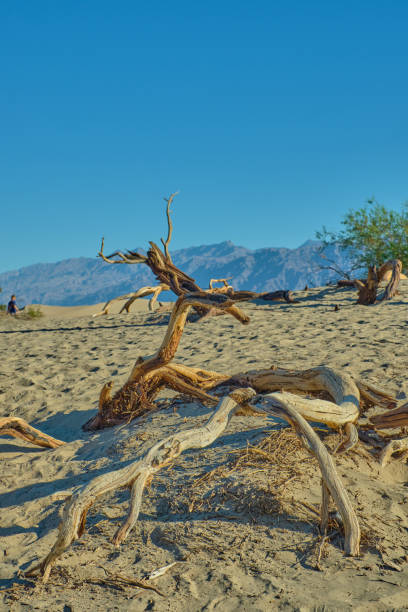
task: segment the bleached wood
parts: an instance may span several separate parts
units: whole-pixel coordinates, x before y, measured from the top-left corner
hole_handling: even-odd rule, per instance
[[[267,396],[273,403],[273,411],[276,415],[284,418],[290,422],[301,439],[305,443],[304,436],[306,439],[305,447],[315,455],[318,461],[324,483],[330,493],[339,512],[342,518],[345,532],[345,553],[354,556],[359,554],[360,530],[358,520],[356,515],[339,476],[336,471],[334,463],[328,451],[316,433],[303,417],[299,413],[296,408],[296,403],[286,394],[272,393]],[[322,508],[326,508],[327,504],[323,495],[323,501]],[[322,524],[326,517],[322,515]]]
[[[392,270],[390,279],[385,289],[384,294],[382,297],[382,300],[388,300],[393,298],[398,292],[398,288],[401,277],[402,271],[402,263],[399,259],[391,260],[382,266],[383,267],[388,265]],[[380,267],[379,276],[381,279],[381,269]]]
[[[125,310],[128,314],[131,305],[139,298],[147,297],[148,295],[152,295],[152,297],[149,301],[149,310],[153,310],[154,303],[155,303],[159,294],[163,291],[169,290],[169,286],[162,284],[155,286],[146,286],[139,289],[136,292],[116,297],[109,300],[103,306],[101,311],[92,315],[93,319],[103,315],[107,315],[112,304],[118,301],[126,301],[126,302],[119,312],[120,315]]]
[[[319,366],[305,370],[286,370],[278,368],[249,373],[243,377],[238,375],[239,380],[246,378],[248,385],[261,394],[283,389],[306,391],[327,391],[333,399],[334,403],[321,400],[312,400],[299,397],[299,410],[303,410],[302,414],[305,418],[319,422],[323,422],[331,427],[338,428],[349,422],[355,423],[359,417],[360,395],[357,385],[349,375],[337,369],[325,366]]]
[[[381,452],[379,456],[379,460],[381,467],[385,467],[390,460],[393,454],[399,452],[408,451],[408,437],[403,439],[395,440],[391,440],[384,448]]]
[[[381,414],[370,417],[370,421],[374,426],[376,428],[381,429],[385,429],[403,427],[408,425],[408,403],[404,403],[404,404],[398,407]]]
[[[114,542],[117,546],[124,540],[137,521],[140,509],[143,491],[146,482],[158,471],[172,462],[186,449],[204,448],[210,444],[223,432],[227,425],[232,412],[239,405],[245,405],[255,394],[254,390],[246,388],[237,390],[221,400],[216,411],[204,426],[177,433],[157,443],[139,460],[123,468],[109,472],[95,478],[87,485],[77,489],[66,504],[56,541],[51,550],[43,561],[29,570],[27,576],[39,574],[45,583],[48,579],[52,566],[74,540],[80,537],[84,530],[88,510],[100,496],[121,487],[131,486],[131,497],[129,511],[125,520],[114,536]],[[273,394],[273,405],[268,407],[268,412],[284,419],[290,423],[306,446],[317,458],[324,483],[331,495],[342,517],[345,530],[345,553],[357,556],[359,549],[360,532],[357,518],[328,451],[317,435],[306,421],[297,411],[289,398]],[[326,521],[328,498],[323,490],[322,523]]]
[[[7,435],[18,438],[38,446],[46,448],[56,448],[66,443],[62,441],[54,438],[29,425],[24,419],[17,417],[0,417],[0,435]]]

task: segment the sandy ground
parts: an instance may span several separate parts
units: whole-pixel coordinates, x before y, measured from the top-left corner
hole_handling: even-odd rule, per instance
[[[234,417],[223,435],[207,449],[185,452],[172,467],[159,473],[144,496],[140,518],[135,529],[117,550],[110,541],[127,509],[129,491],[122,490],[98,500],[89,513],[86,532],[59,560],[47,585],[34,588],[17,575],[46,555],[54,542],[65,498],[79,485],[108,470],[123,466],[139,457],[158,440],[174,432],[204,423],[210,409],[168,392],[161,395],[162,410],[121,427],[90,434],[80,428],[95,412],[99,392],[105,381],[113,379],[116,387],[124,382],[136,357],[153,353],[161,342],[166,326],[155,323],[141,299],[130,314],[90,318],[97,306],[70,308],[42,306],[42,319],[0,317],[0,416],[16,415],[67,444],[54,450],[43,450],[6,436],[0,439],[0,574],[1,610],[147,610],[170,611],[222,610],[408,610],[408,463],[397,459],[381,470],[371,447],[361,444],[346,456],[335,456],[336,465],[361,522],[364,537],[360,558],[345,558],[341,539],[334,528],[320,560],[321,571],[316,570],[320,476],[314,460],[298,446],[288,428],[270,417]],[[408,281],[402,281],[400,297],[371,307],[355,306],[355,291],[325,288],[299,292],[300,304],[248,304],[243,307],[252,320],[246,327],[225,315],[186,326],[176,360],[191,365],[231,373],[276,366],[301,369],[323,364],[344,368],[346,372],[392,391],[402,401],[407,398]],[[178,562],[153,582],[162,593],[131,587],[122,590],[102,583],[109,572],[139,579],[172,562]],[[280,446],[274,464],[245,455],[237,464],[238,450],[258,443],[274,431]],[[338,433],[320,431],[330,449],[338,440]],[[197,480],[212,469],[217,468],[207,479]]]

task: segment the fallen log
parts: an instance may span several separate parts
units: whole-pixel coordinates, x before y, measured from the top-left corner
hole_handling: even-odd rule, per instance
[[[136,523],[139,515],[144,487],[159,470],[169,465],[186,449],[204,448],[210,444],[225,430],[234,409],[239,405],[245,405],[256,393],[250,389],[239,389],[221,400],[216,411],[204,426],[175,434],[157,443],[139,460],[123,468],[103,474],[75,491],[65,506],[56,541],[45,559],[27,571],[26,576],[39,575],[43,583],[48,580],[51,570],[56,561],[73,542],[83,534],[89,509],[101,495],[126,486],[131,487],[131,496],[129,510],[126,518],[115,534],[113,541],[116,546],[122,543]],[[344,548],[347,555],[359,555],[360,530],[357,518],[329,453],[314,431],[296,410],[288,399],[280,398],[275,394],[270,412],[290,423],[308,450],[316,456],[322,475],[324,485],[321,514],[321,524],[324,529],[327,522],[329,494],[332,496],[343,521],[345,532]]]
[[[299,303],[299,300],[294,299],[293,294],[290,290],[279,290],[272,292],[268,292],[260,294],[259,299],[267,301],[277,301],[282,299],[288,303]]]
[[[6,435],[21,439],[25,441],[44,448],[56,448],[65,444],[64,442],[54,438],[29,425],[24,419],[12,416],[13,417],[0,417],[0,436]]]

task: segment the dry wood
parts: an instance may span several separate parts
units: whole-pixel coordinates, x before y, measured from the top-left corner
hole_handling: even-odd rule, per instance
[[[129,313],[130,306],[139,298],[147,297],[148,295],[152,295],[152,297],[149,301],[149,310],[152,311],[158,297],[162,291],[168,291],[169,287],[163,283],[156,286],[145,286],[133,293],[113,298],[107,301],[104,305],[101,311],[92,315],[93,318],[109,314],[109,309],[114,302],[127,300],[119,312],[120,315],[123,312]]]
[[[368,305],[375,303],[377,297],[378,283],[378,279],[376,266],[371,266],[368,271],[368,275],[366,281],[355,280],[355,285],[358,290],[358,297],[357,304]]]
[[[360,394],[357,386],[349,375],[336,369],[325,366],[317,366],[317,367],[305,370],[287,370],[279,368],[250,372],[244,376],[238,374],[237,378],[241,383],[244,381],[259,393],[267,393],[278,390],[317,391],[327,391],[335,403],[319,400],[307,400],[299,397],[299,410],[304,409],[303,416],[309,420],[325,423],[329,426],[337,429],[349,422],[354,424],[357,420],[359,415]]]
[[[315,455],[318,461],[325,487],[330,494],[342,518],[345,532],[345,542],[344,546],[346,554],[353,555],[359,555],[360,530],[358,520],[345,490],[335,468],[332,458],[316,433],[303,417],[298,413],[295,402],[286,394],[272,393],[267,396],[272,402],[273,406],[272,410],[275,415],[285,419],[292,425],[307,449]],[[325,528],[328,501],[327,491],[322,491],[321,524]]]
[[[406,403],[401,406],[387,412],[376,415],[371,417],[370,421],[376,429],[387,429],[392,428],[403,427],[408,425],[408,403]]]
[[[204,448],[213,442],[226,428],[232,412],[238,405],[247,403],[255,394],[254,390],[246,388],[237,390],[221,400],[216,411],[204,426],[177,433],[157,443],[139,460],[123,468],[109,472],[95,478],[87,485],[77,489],[65,506],[57,538],[51,550],[44,560],[27,572],[27,576],[41,575],[43,583],[47,581],[52,567],[65,550],[84,533],[87,513],[98,497],[124,486],[131,487],[131,499],[127,517],[114,536],[114,545],[119,545],[127,536],[136,523],[140,510],[144,486],[158,471],[172,462],[186,449]],[[345,530],[345,554],[358,555],[360,532],[356,516],[327,449],[313,430],[293,406],[291,400],[278,394],[274,394],[270,397],[272,406],[268,411],[290,423],[305,445],[317,458],[324,482],[334,501],[342,517]],[[322,523],[324,520],[326,503],[322,505]]]
[[[99,402],[99,410],[96,416],[85,424],[85,429],[92,430],[108,427],[130,420],[154,408],[152,401],[164,386],[197,398],[204,402],[217,403],[216,399],[206,393],[203,389],[208,389],[225,380],[225,376],[213,372],[211,373],[201,370],[202,375],[198,377],[196,369],[185,366],[182,369],[169,365],[176,353],[184,328],[190,307],[210,307],[215,306],[230,314],[243,323],[249,322],[249,318],[239,309],[235,302],[251,299],[254,294],[250,292],[236,292],[231,300],[229,296],[222,294],[212,294],[204,292],[183,295],[178,299],[173,308],[165,336],[158,351],[152,356],[138,358],[125,385],[111,398],[111,386],[103,388]]]
[[[337,287],[350,287],[354,286],[359,290],[358,303],[365,305],[372,304],[376,301],[377,295],[378,287],[381,282],[388,282],[381,300],[386,300],[390,299],[396,295],[400,279],[404,279],[408,278],[402,272],[402,262],[397,259],[386,261],[377,271],[375,265],[369,268],[367,279],[359,279],[349,280],[343,279],[337,282]]]
[[[168,247],[172,236],[173,226],[170,214],[170,207],[172,202],[174,198],[179,192],[175,192],[167,199],[165,198],[166,203],[167,201],[166,213],[168,225],[168,234],[165,242],[162,237],[160,242],[162,242],[167,260],[170,262],[172,261]]]
[[[402,262],[397,259],[386,262],[380,269],[378,275],[380,280],[384,277],[385,273],[391,271],[391,277],[386,287],[383,295],[382,300],[388,300],[393,298],[397,294],[398,290],[398,286],[401,278],[402,270]]]
[[[375,405],[379,406],[383,408],[390,409],[396,407],[397,402],[395,396],[393,396],[386,391],[380,388],[376,387],[371,384],[364,381],[355,381],[360,393],[361,398]]]
[[[399,452],[408,451],[408,438],[404,438],[402,439],[395,439],[390,441],[384,448],[379,455],[379,459],[381,467],[383,467],[390,461],[392,454]]]
[[[18,417],[2,417],[0,420],[0,435],[9,435],[26,441],[41,447],[48,448],[56,448],[65,444],[64,442],[54,438],[29,425],[26,421]]]
[[[276,290],[278,291],[268,292],[260,294],[259,298],[263,300],[270,301],[276,301],[282,299],[288,303],[299,303],[299,300],[294,299],[293,294],[290,290]]]

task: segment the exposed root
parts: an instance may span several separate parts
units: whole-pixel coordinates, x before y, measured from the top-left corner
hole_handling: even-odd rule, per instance
[[[156,444],[138,461],[121,469],[103,474],[75,492],[65,507],[56,542],[45,559],[26,573],[28,577],[39,573],[44,583],[48,579],[52,566],[73,541],[82,535],[85,525],[87,512],[97,498],[120,487],[131,486],[131,500],[128,515],[114,537],[114,542],[117,546],[125,539],[137,520],[140,509],[143,490],[146,483],[156,472],[168,465],[186,449],[195,448],[204,448],[213,442],[225,429],[232,413],[238,404],[246,404],[255,393],[252,389],[240,389],[221,399],[217,410],[204,426],[175,434]],[[345,554],[357,555],[359,550],[360,530],[356,516],[327,449],[314,431],[296,410],[288,399],[274,397],[273,407],[268,409],[269,412],[284,419],[290,423],[308,450],[316,456],[327,491],[332,496],[342,518],[345,529]]]
[[[38,446],[46,448],[56,448],[65,444],[64,442],[54,438],[29,425],[26,421],[18,417],[2,417],[0,420],[0,435],[7,435],[22,439],[23,440]]]

